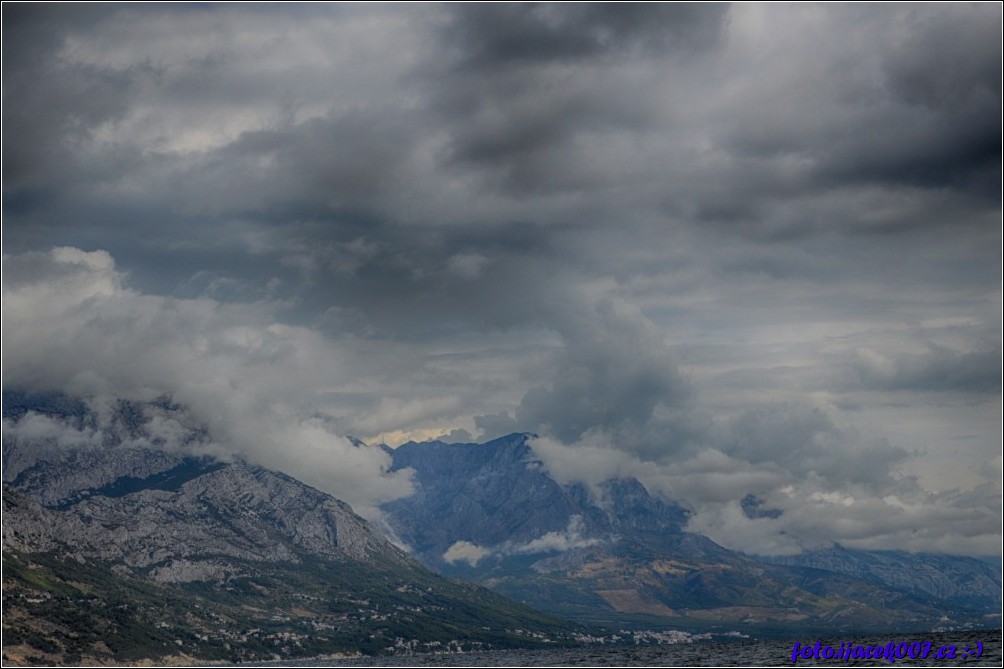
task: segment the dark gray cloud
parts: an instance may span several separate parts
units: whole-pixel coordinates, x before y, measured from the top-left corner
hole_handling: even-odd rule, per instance
[[[11,206],[16,212],[28,213],[45,200],[63,198],[66,189],[80,182],[100,179],[101,166],[87,163],[85,148],[97,126],[124,116],[135,91],[132,76],[122,68],[102,68],[78,62],[63,55],[69,32],[78,25],[85,27],[101,20],[108,13],[104,8],[90,11],[67,7],[59,9],[53,6],[32,8],[18,4],[4,6],[4,98],[17,103],[4,105],[3,124],[11,140],[4,143],[3,166],[5,207]]]
[[[527,391],[515,413],[516,423],[534,431],[550,433],[567,442],[577,441],[589,430],[600,428],[619,434],[625,428],[636,430],[650,421],[658,405],[679,406],[690,398],[693,389],[677,367],[657,328],[641,315],[612,300],[604,299],[584,313],[577,310],[555,324],[562,337],[564,345],[549,363],[546,378],[547,385],[533,386]]]
[[[492,70],[526,64],[572,61],[607,56],[617,57],[639,49],[660,51],[668,49],[686,50],[707,48],[717,40],[727,13],[727,5],[689,5],[594,3],[580,4],[520,3],[516,4],[498,4],[483,8],[467,5],[455,5],[442,31],[443,38],[457,46],[456,60],[459,67],[481,70]]]
[[[629,7],[607,3],[575,5],[522,3],[477,7],[460,5],[453,7],[441,30],[445,44],[452,46],[429,72],[427,83],[433,92],[430,108],[440,114],[448,135],[446,158],[455,170],[475,170],[489,188],[525,195],[582,190],[604,182],[602,170],[591,169],[590,142],[614,132],[632,132],[657,125],[658,107],[646,85],[660,86],[659,80],[633,77],[628,71],[641,63],[640,73],[657,62],[670,69],[717,44],[727,17],[727,5],[635,5]]]
[[[136,393],[201,378],[186,396],[204,403],[211,372],[241,390],[218,407],[228,434],[243,438],[242,417],[260,415],[305,437],[301,464],[319,462],[328,433],[396,442],[451,434],[478,438],[512,430],[538,431],[557,475],[588,480],[611,473],[649,473],[647,484],[694,506],[696,526],[757,544],[757,532],[780,530],[761,548],[787,550],[840,530],[842,519],[875,517],[875,533],[853,541],[917,546],[898,526],[930,509],[965,511],[965,492],[998,483],[1000,320],[1001,9],[999,5],[851,6],[536,4],[507,5],[126,5],[4,5],[4,322],[30,322],[47,337],[5,334],[5,384],[37,380],[104,393]],[[383,480],[377,459],[356,462],[382,496],[402,495],[407,482]],[[738,502],[750,493],[783,516],[749,519]],[[268,379],[293,379],[279,384],[294,407],[269,403]],[[934,521],[923,541],[942,547],[951,532]],[[252,434],[250,450],[267,459],[266,440]],[[959,545],[976,546],[987,539],[974,529]]]
[[[891,446],[883,439],[867,440],[851,431],[838,429],[827,414],[817,407],[801,403],[788,403],[780,405],[757,406],[747,410],[729,424],[720,446],[723,452],[746,460],[753,464],[770,463],[780,466],[801,477],[813,475],[825,478],[836,484],[854,483],[873,486],[879,491],[893,487],[892,468],[910,456],[904,448]]]
[[[848,382],[866,388],[891,391],[970,393],[981,395],[999,394],[1001,389],[1001,358],[999,350],[990,350],[959,352],[943,346],[932,346],[923,354],[900,354],[891,359],[871,351],[859,351],[852,362]]]
[[[750,493],[740,501],[740,506],[747,517],[752,519],[759,518],[779,518],[784,513],[779,509],[765,509],[763,500]]]
[[[893,91],[908,103],[923,105],[933,110],[966,107],[973,105],[1000,106],[1001,76],[1001,61],[994,43],[998,32],[994,23],[995,11],[988,6],[972,10],[920,17],[914,29],[897,40],[885,59],[885,73]]]

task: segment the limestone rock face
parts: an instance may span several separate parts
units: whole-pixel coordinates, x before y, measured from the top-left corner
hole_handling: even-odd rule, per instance
[[[222,450],[184,409],[167,400],[144,403],[116,401],[98,407],[60,395],[3,394],[3,650],[5,663],[57,666],[179,663],[176,654],[183,651],[185,665],[223,661],[250,663],[321,656],[523,647],[572,642],[587,629],[543,614],[484,589],[437,576],[394,545],[338,499],[286,475],[234,457],[220,456]]]
[[[67,507],[47,508],[27,490],[7,489],[4,495],[4,545],[23,552],[52,550],[58,543],[67,546],[78,558],[120,562],[129,569],[148,573],[158,581],[214,580],[241,571],[231,562],[297,562],[302,553],[328,558],[396,560],[407,559],[342,502],[280,474],[242,463],[206,464],[205,471],[173,490],[146,489],[115,497],[94,495]]]
[[[415,495],[383,505],[390,526],[426,563],[437,568],[448,567],[443,556],[457,540],[467,541],[482,547],[525,554],[548,553],[551,546],[576,547],[616,541],[620,536],[679,534],[688,519],[686,509],[651,494],[634,478],[610,480],[592,492],[580,484],[562,485],[553,480],[529,446],[530,435],[516,433],[483,444],[407,443],[392,451],[393,469],[414,469],[417,488]]]
[[[58,443],[53,439],[25,437],[32,431],[13,429],[4,436],[4,548],[27,553],[60,549],[80,560],[97,560],[117,564],[119,568],[164,582],[224,579],[251,570],[255,563],[299,562],[303,557],[401,562],[410,560],[341,501],[288,476],[241,461],[196,454],[198,448],[167,448],[138,416],[135,406],[120,407],[105,424],[89,416],[66,416],[63,403],[43,419],[63,424],[76,419],[78,443]],[[81,423],[90,424],[97,437],[80,443]],[[192,445],[200,436],[194,428],[177,440]],[[12,421],[39,419],[37,413],[25,411]],[[164,408],[154,404],[150,413],[164,413]]]
[[[389,525],[425,564],[452,576],[472,580],[546,611],[586,620],[629,621],[640,615],[739,622],[773,622],[881,629],[904,625],[972,624],[1000,608],[1001,564],[976,558],[838,549],[779,558],[764,558],[731,551],[687,530],[688,512],[678,504],[652,493],[636,478],[612,479],[590,487],[556,482],[533,451],[532,435],[513,434],[482,444],[408,443],[389,451],[395,469],[412,468],[417,493],[382,506]],[[737,501],[748,516],[777,518],[782,512],[762,507],[757,497],[737,493]]]

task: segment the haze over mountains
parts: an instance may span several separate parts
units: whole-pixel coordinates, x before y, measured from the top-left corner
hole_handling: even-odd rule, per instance
[[[5,644],[11,657],[41,661],[159,657],[175,652],[191,658],[270,659],[269,643],[280,638],[280,658],[338,651],[406,652],[452,648],[496,648],[539,643],[573,643],[606,628],[773,631],[968,628],[998,625],[1001,584],[999,565],[969,558],[834,550],[766,561],[730,551],[686,529],[688,511],[678,504],[652,495],[635,479],[612,479],[594,488],[560,484],[549,476],[532,450],[534,435],[518,433],[483,444],[410,443],[389,451],[393,469],[413,470],[416,494],[383,506],[384,520],[374,528],[343,503],[286,475],[215,453],[210,433],[192,425],[188,410],[164,397],[152,403],[119,402],[107,413],[66,395],[4,392],[4,476]],[[434,570],[486,586],[516,602],[433,576],[379,531]],[[117,601],[129,612],[114,620],[105,613]],[[90,630],[81,636],[79,620],[87,620]],[[202,612],[185,618],[184,607]]]
[[[998,4],[858,5],[683,4],[311,5],[161,4],[64,6],[9,2],[4,9],[5,132],[21,141],[4,145],[4,385],[144,402],[167,392],[248,459],[339,495],[364,515],[413,491],[407,474],[388,475],[386,453],[353,448],[347,436],[396,445],[412,440],[484,441],[523,430],[541,435],[538,454],[559,480],[586,484],[624,475],[689,506],[692,525],[731,549],[775,554],[828,545],[978,555],[1000,547],[1000,285],[1001,10]],[[737,490],[785,513],[777,518],[751,517],[735,504]]]
[[[107,549],[79,536],[87,564],[60,559],[75,551],[40,529],[24,528],[22,547],[61,546],[57,555],[18,562],[21,603],[38,613],[50,597],[68,597],[53,630],[83,611],[110,625],[126,590],[146,608],[178,596],[176,611],[193,609],[204,583],[235,627],[262,628],[239,612],[264,605],[277,587],[292,621],[295,596],[317,591],[344,547],[326,554],[332,536],[387,537],[407,564],[460,574],[550,609],[569,601],[579,619],[730,625],[764,615],[806,625],[927,620],[940,608],[954,625],[986,609],[985,584],[999,584],[1001,533],[1001,286],[1002,7],[1000,3],[863,4],[677,3],[78,3],[3,3],[3,135],[2,383],[12,410],[3,420],[13,518],[45,517],[75,537],[89,521]],[[191,555],[151,530],[190,520]],[[268,512],[272,492],[304,485],[313,511],[275,492],[285,512]],[[256,557],[253,578],[242,564],[267,537],[279,561]],[[366,645],[382,611],[351,623]],[[103,594],[90,601],[72,583],[86,581]],[[105,549],[116,565],[91,563]]]

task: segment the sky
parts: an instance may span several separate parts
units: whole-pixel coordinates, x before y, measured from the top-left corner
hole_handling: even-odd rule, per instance
[[[410,472],[389,473],[386,453],[353,442],[478,441],[522,430],[556,481],[594,486],[612,476],[636,476],[650,489],[692,509],[690,527],[733,549],[778,554],[830,546],[999,555],[1001,540],[1001,4],[186,4],[3,4],[3,385],[64,391],[105,406],[112,398],[148,399],[166,393],[187,406],[222,447],[298,477],[377,517],[379,503],[411,494]]]

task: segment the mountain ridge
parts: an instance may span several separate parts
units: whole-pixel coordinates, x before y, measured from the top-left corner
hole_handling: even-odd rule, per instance
[[[896,586],[910,593],[937,597],[955,605],[976,607],[995,604],[999,606],[1002,601],[1001,590],[992,588],[993,583],[989,581],[1000,574],[1000,566],[978,557],[911,553],[905,551],[855,550],[836,545],[832,548],[788,556],[754,556],[765,563],[819,569]]]
[[[69,406],[68,421],[84,429],[77,445],[20,433],[18,424],[32,415],[23,396],[5,416],[3,509],[4,611],[4,654],[7,659],[31,664],[98,663],[160,659],[179,653],[190,660],[261,661],[342,652],[371,654],[537,646],[546,643],[572,643],[583,627],[545,615],[482,588],[438,577],[389,541],[341,500],[288,476],[236,458],[219,459],[202,453],[198,428],[180,439],[196,448],[160,449],[152,441],[158,436],[155,417],[180,408],[132,402],[118,405],[111,416],[94,416],[58,401],[42,405],[51,418]]]
[[[735,553],[685,529],[689,513],[681,504],[652,495],[636,478],[614,479],[593,487],[557,483],[532,451],[532,434],[516,433],[482,444],[411,443],[383,450],[392,458],[391,471],[409,468],[414,471],[415,495],[382,506],[387,533],[358,517],[346,503],[289,476],[219,452],[208,433],[168,397],[149,402],[115,401],[96,414],[84,401],[60,395],[3,394],[4,654],[28,663],[132,661],[181,653],[188,658],[256,661],[337,652],[392,653],[572,643],[604,628],[764,632],[933,629],[937,626],[1000,626],[982,591],[1000,587],[999,565],[976,560],[938,561],[937,556],[841,554],[803,564],[774,564],[769,559]],[[889,579],[911,560],[924,566],[925,588]],[[947,578],[933,578],[939,564],[955,569]],[[396,534],[411,553],[386,540]]]
[[[520,551],[551,533],[555,542],[575,542],[575,535],[600,540],[617,534],[626,522],[634,522],[636,531],[680,531],[688,513],[680,506],[652,497],[636,479],[623,479],[607,482],[601,486],[601,493],[608,494],[611,505],[605,508],[592,499],[594,493],[579,483],[564,487],[553,480],[528,444],[530,433],[514,433],[482,444],[447,444],[443,442],[406,443],[392,451],[392,471],[409,468],[414,470],[416,490],[412,496],[384,504],[382,508],[396,521],[392,528],[428,564],[444,567],[444,557],[453,542],[445,543],[445,537],[450,536],[485,548],[492,547],[509,551]],[[450,524],[437,527],[435,520],[441,517],[450,517]],[[625,505],[631,505],[633,513],[625,513]]]
[[[835,629],[850,629],[855,619],[862,630],[891,629],[897,625],[920,628],[943,624],[978,624],[984,614],[999,612],[1001,577],[990,565],[928,554],[919,559],[957,572],[941,581],[941,589],[912,584],[907,563],[900,564],[899,578],[883,578],[879,569],[867,573],[819,563],[787,563],[731,551],[685,529],[688,513],[680,504],[653,496],[636,478],[614,479],[600,484],[598,493],[579,484],[563,485],[552,479],[534,453],[526,433],[516,433],[482,444],[409,443],[391,451],[394,469],[409,467],[415,471],[415,495],[383,505],[389,524],[427,565],[442,572],[479,582],[541,609],[578,620],[606,624],[660,624],[696,625],[736,623],[767,624],[771,621]],[[976,579],[964,593],[950,590],[950,583],[964,583],[967,578]]]

